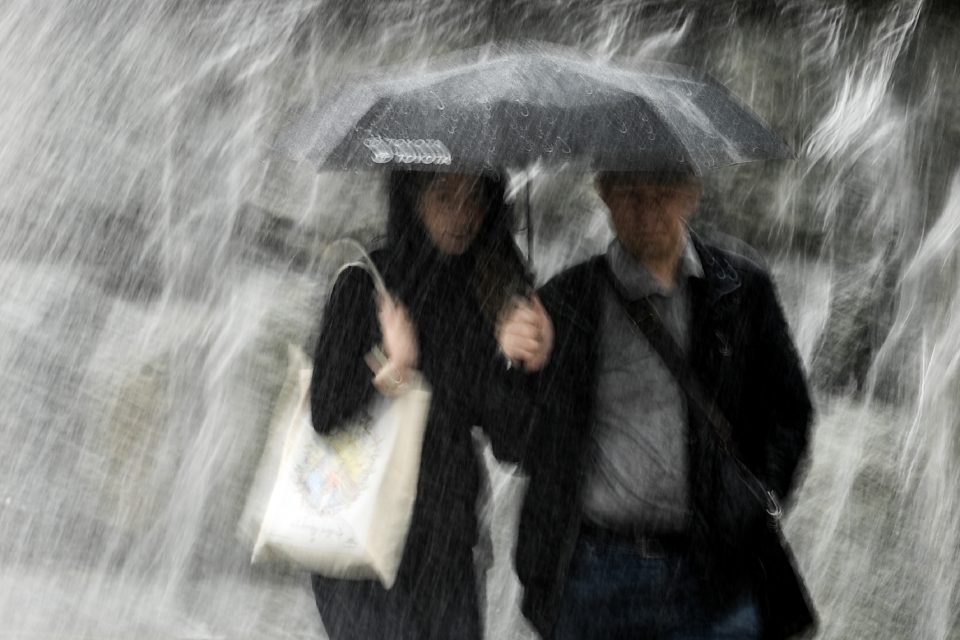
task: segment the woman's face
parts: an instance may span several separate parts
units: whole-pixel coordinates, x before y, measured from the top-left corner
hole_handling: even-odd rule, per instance
[[[422,192],[418,204],[419,214],[423,224],[434,245],[443,253],[451,255],[463,254],[471,245],[481,227],[488,204],[485,198],[481,181],[474,176],[452,173],[438,175]]]

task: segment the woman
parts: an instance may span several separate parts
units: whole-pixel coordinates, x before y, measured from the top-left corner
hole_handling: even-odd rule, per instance
[[[334,428],[370,401],[375,392],[394,392],[416,368],[432,387],[433,396],[424,439],[416,503],[396,583],[388,592],[376,581],[349,581],[313,576],[313,590],[326,629],[332,640],[392,638],[414,639],[482,637],[472,551],[478,537],[475,510],[480,473],[469,432],[474,425],[483,426],[499,458],[520,462],[530,403],[525,389],[526,373],[543,367],[552,345],[552,326],[537,298],[525,299],[530,287],[511,235],[502,178],[397,171],[390,176],[387,245],[371,255],[383,275],[393,299],[377,301],[369,276],[358,269],[348,269],[337,281],[329,299],[317,347],[311,397],[314,426],[321,434]],[[380,344],[388,362],[375,377],[367,367],[367,353]]]

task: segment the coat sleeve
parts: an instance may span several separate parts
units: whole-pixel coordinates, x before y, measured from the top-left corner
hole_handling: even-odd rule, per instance
[[[558,408],[575,395],[568,391],[558,391],[562,386],[560,380],[572,365],[564,347],[574,328],[567,319],[571,314],[569,302],[564,295],[569,287],[568,278],[555,278],[537,291],[554,326],[554,344],[548,361],[540,371],[528,374],[517,370],[506,371],[502,357],[496,360],[502,378],[499,384],[493,386],[492,403],[498,407],[504,419],[495,422],[497,429],[490,435],[495,455],[500,459],[518,463],[530,475],[540,463],[544,453],[543,442],[545,435],[551,432]],[[559,365],[561,359],[565,361],[564,367]]]
[[[380,340],[373,286],[368,274],[361,269],[353,267],[343,272],[335,283],[324,311],[320,333],[314,355],[314,367],[310,390],[311,411],[314,428],[320,433],[327,433],[352,415],[369,401],[375,392],[372,382],[372,374],[364,359],[365,354]]]
[[[806,458],[813,418],[813,408],[800,358],[795,347],[772,281],[766,276],[760,278],[759,289],[761,336],[759,345],[761,350],[759,380],[762,386],[757,397],[764,399],[768,407],[768,420],[765,447],[765,479],[768,485],[782,501],[788,500],[796,484],[801,465]]]
[[[513,369],[508,371],[502,358],[495,356],[495,361],[491,364],[492,372],[489,387],[485,390],[484,413],[484,430],[490,439],[493,452],[498,460],[518,464],[526,471],[530,436],[536,409],[534,405],[535,388],[540,375],[536,373],[529,374]]]

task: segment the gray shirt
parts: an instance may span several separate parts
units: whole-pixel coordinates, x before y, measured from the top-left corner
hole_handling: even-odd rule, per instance
[[[686,406],[682,390],[650,344],[634,325],[609,286],[604,294],[596,396],[592,427],[590,431],[587,477],[582,496],[582,507],[586,519],[597,524],[611,526],[631,525],[654,533],[680,532],[685,525],[688,505],[686,434]],[[685,351],[689,346],[690,305],[687,279],[703,276],[702,264],[687,237],[673,290],[667,290],[614,239],[608,249],[605,259],[630,300],[648,296],[664,324]]]

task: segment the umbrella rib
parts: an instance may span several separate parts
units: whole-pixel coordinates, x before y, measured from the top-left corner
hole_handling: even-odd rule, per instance
[[[589,76],[598,83],[624,94],[632,98],[642,100],[644,105],[649,108],[653,116],[657,118],[661,124],[661,131],[669,132],[677,141],[684,154],[683,162],[689,163],[699,175],[701,168],[689,152],[687,140],[671,127],[667,125],[669,121],[655,100],[648,95],[646,91],[632,90],[603,78],[599,78],[595,76]]]

